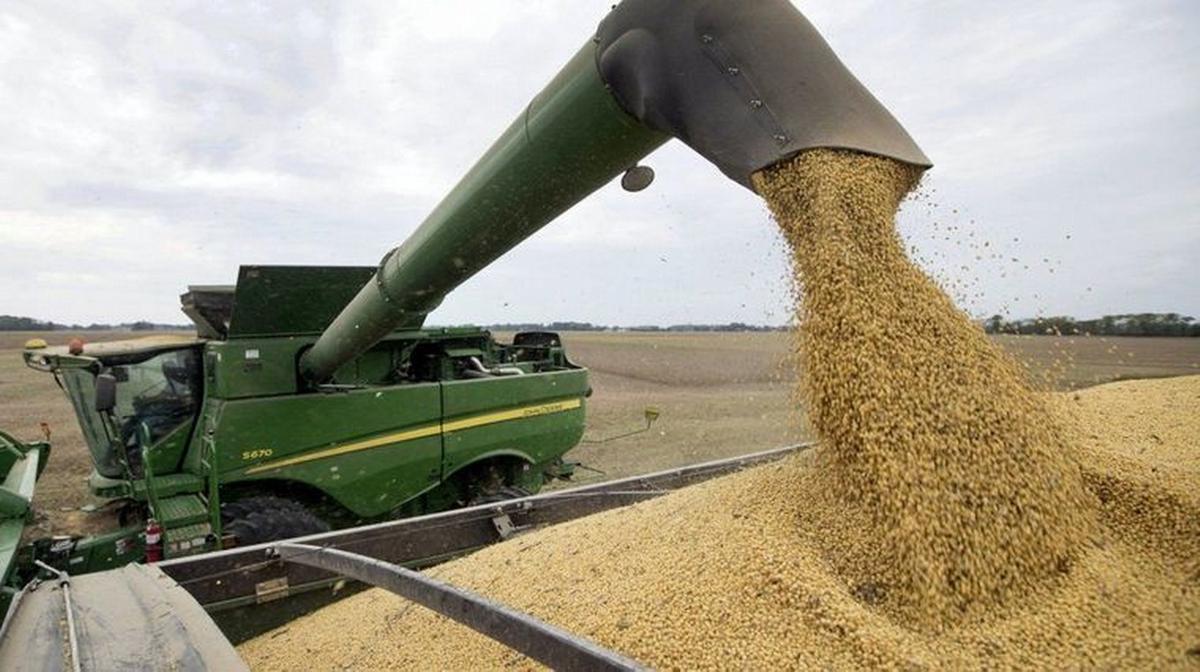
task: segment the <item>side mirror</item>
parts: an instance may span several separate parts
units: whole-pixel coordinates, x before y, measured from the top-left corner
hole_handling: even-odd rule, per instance
[[[95,394],[94,407],[96,411],[102,413],[112,411],[116,405],[116,395],[117,379],[112,373],[103,373],[96,376],[95,387]]]

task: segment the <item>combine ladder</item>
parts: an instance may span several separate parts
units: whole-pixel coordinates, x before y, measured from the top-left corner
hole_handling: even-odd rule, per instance
[[[148,429],[144,423],[138,428],[142,450],[142,465],[145,481],[146,495],[151,511],[163,530],[163,546],[165,557],[180,557],[210,550],[212,535],[219,527],[219,506],[213,506],[217,501],[217,485],[215,469],[215,450],[211,437],[206,433],[201,440],[201,465],[207,475],[204,484],[194,482],[199,479],[191,474],[179,474],[166,477],[187,483],[163,483],[154,476],[147,446],[150,445]],[[164,497],[159,496],[159,492],[171,492],[180,489],[187,491]]]

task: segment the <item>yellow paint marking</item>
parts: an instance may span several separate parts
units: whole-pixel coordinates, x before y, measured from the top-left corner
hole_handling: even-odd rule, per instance
[[[345,444],[328,449],[259,465],[246,470],[246,474],[251,474],[292,465],[391,444],[441,434],[440,425],[430,425],[367,440]]]
[[[494,413],[471,417],[442,424],[442,432],[451,432],[510,420],[540,416],[578,408],[583,404],[579,398],[559,402],[530,406]]]
[[[366,440],[340,445],[327,449],[258,465],[247,469],[247,475],[382,446],[511,420],[541,416],[576,409],[582,407],[582,400],[578,398],[563,401],[534,405],[471,417],[449,422],[423,426]]]

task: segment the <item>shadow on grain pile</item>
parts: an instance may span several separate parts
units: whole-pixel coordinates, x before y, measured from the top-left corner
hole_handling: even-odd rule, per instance
[[[879,157],[815,149],[754,177],[793,251],[798,288],[800,389],[822,444],[814,453],[685,489],[662,498],[538,531],[437,568],[434,575],[508,603],[658,668],[739,668],[903,666],[1160,666],[1195,661],[1200,629],[1200,521],[1195,464],[1172,456],[1196,451],[1194,429],[1169,436],[1176,443],[1153,454],[1125,452],[1099,439],[1112,415],[1088,412],[1087,404],[1047,398],[1030,388],[1018,364],[994,345],[906,256],[894,228],[895,210],[921,177],[916,169]],[[386,592],[373,589],[243,645],[242,653],[256,669],[290,669],[297,665],[359,669],[418,668],[531,668],[529,660]],[[1188,389],[1174,400],[1169,421],[1195,423],[1200,377],[1159,383]]]

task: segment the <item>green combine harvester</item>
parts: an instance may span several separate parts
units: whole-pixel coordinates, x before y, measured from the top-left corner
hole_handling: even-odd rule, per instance
[[[243,267],[235,287],[193,287],[182,296],[183,310],[195,321],[197,337],[161,337],[73,346],[27,348],[23,355],[28,366],[55,376],[72,403],[94,462],[89,486],[94,496],[122,503],[123,526],[107,534],[79,539],[46,539],[31,546],[32,556],[53,567],[82,573],[147,559],[155,560],[297,536],[392,517],[408,516],[535,493],[548,480],[570,474],[562,457],[582,436],[588,371],[569,362],[556,333],[518,333],[509,344],[499,344],[487,331],[470,327],[423,329],[418,321],[391,332],[321,378],[305,377],[298,367],[332,318],[375,273],[375,268],[301,267]],[[25,447],[27,456],[43,448]]]
[[[5,439],[1,454],[0,545],[5,600],[36,576],[43,580],[156,560],[209,605],[278,595],[277,579],[245,583],[267,569],[253,544],[394,517],[426,514],[464,505],[493,504],[506,517],[537,508],[504,509],[506,500],[538,491],[547,480],[570,475],[563,456],[583,435],[589,373],[570,362],[556,333],[523,333],[504,344],[477,328],[425,328],[425,317],[455,288],[578,202],[617,177],[629,192],[648,187],[654,173],[638,161],[670,138],[678,137],[740,185],[751,189],[751,174],[805,150],[820,147],[848,148],[928,167],[929,161],[895,119],[849,72],[813,27],[785,0],[625,0],[404,243],[370,268],[246,266],[234,287],[194,287],[182,296],[183,309],[196,324],[196,336],[26,349],[27,365],[56,377],[72,402],[93,457],[92,492],[123,504],[120,529],[95,537],[42,539],[18,549],[16,539],[50,446]],[[468,549],[483,537],[471,518],[451,544],[443,531],[417,550],[345,530],[319,536],[325,548],[354,543],[400,562]],[[631,481],[619,492],[555,499],[553,521],[592,511],[640,487]],[[403,530],[427,530],[426,518],[448,524],[450,513],[416,519]],[[679,483],[698,477],[690,471],[646,482]],[[110,583],[148,580],[125,567]],[[356,561],[343,557],[329,560],[344,575]],[[288,577],[316,585],[310,574],[284,574],[284,593]],[[377,535],[409,520],[367,528]],[[511,524],[495,519],[501,538],[512,532]]]

